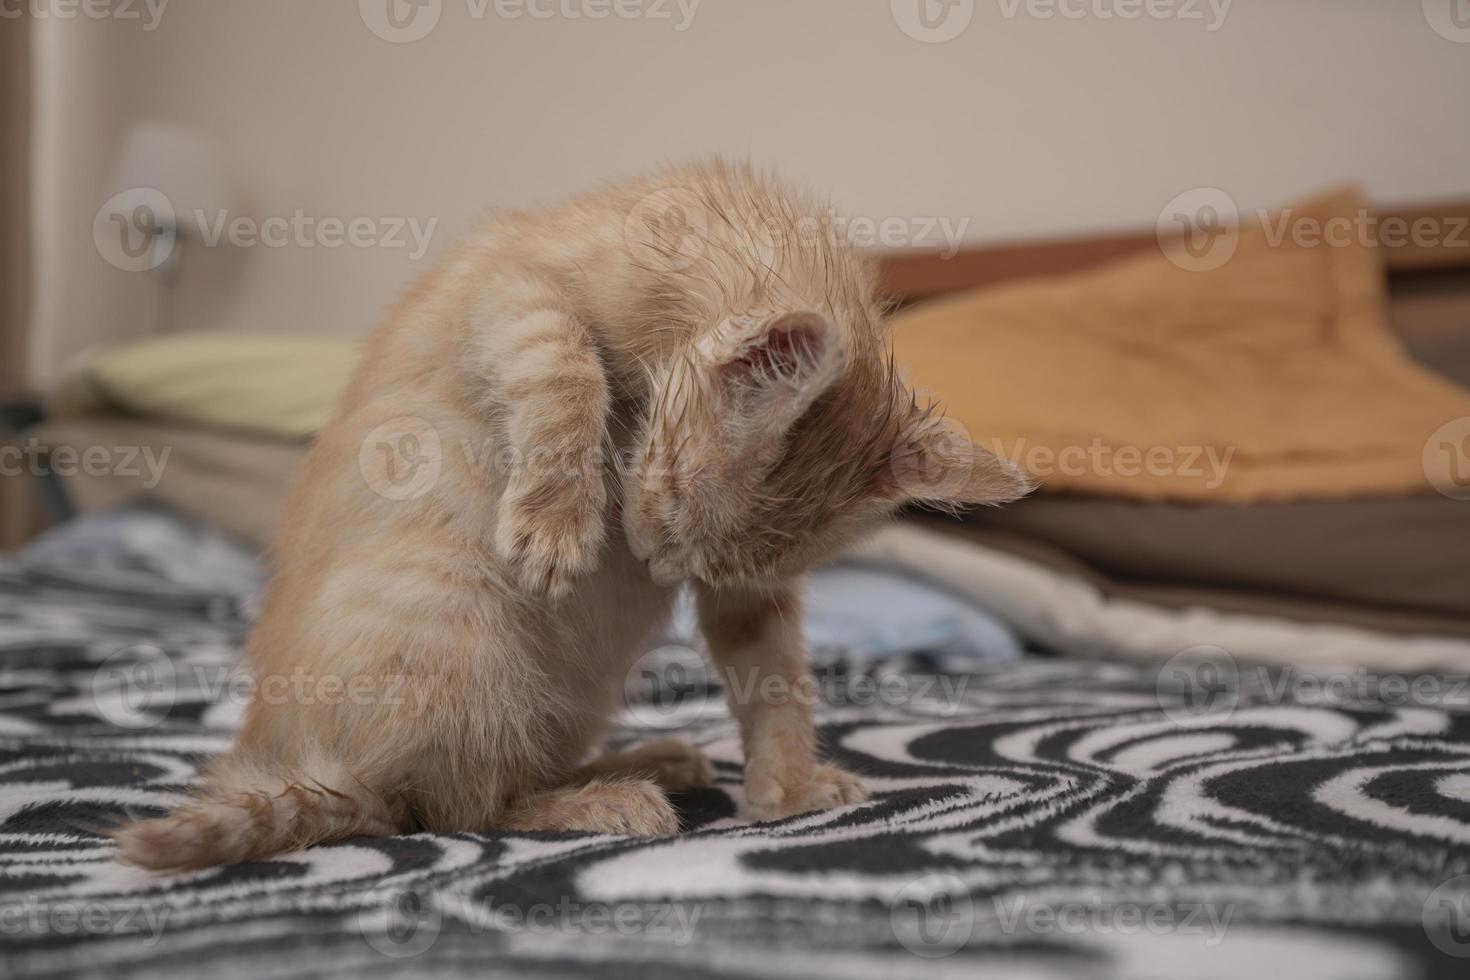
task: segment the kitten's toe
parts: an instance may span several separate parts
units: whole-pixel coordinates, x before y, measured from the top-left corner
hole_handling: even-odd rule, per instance
[[[668,836],[679,832],[678,816],[662,790],[649,779],[595,781],[583,787],[558,791],[531,798],[510,814],[503,823],[506,829],[610,834],[628,836]]]
[[[595,570],[599,562],[605,531],[601,516],[601,497],[574,498],[568,489],[562,493],[571,499],[560,505],[553,503],[534,506],[529,502],[542,497],[533,492],[506,496],[501,504],[496,536],[497,551],[514,569],[521,588],[528,593],[558,601],[569,596],[578,580]]]
[[[539,536],[529,536],[520,546],[516,572],[522,590],[532,595],[546,597],[556,603],[571,596],[577,582],[596,568],[596,551],[584,548],[581,543],[553,533]]]
[[[795,777],[779,772],[758,772],[747,775],[746,796],[755,817],[759,820],[774,820],[809,812],[825,810],[866,801],[869,795],[857,776],[830,764],[821,764],[807,778]]]
[[[818,804],[815,809],[825,809],[837,806],[862,803],[869,799],[869,794],[859,778],[855,775],[834,765],[825,764],[818,767],[811,788],[813,792],[813,800]]]

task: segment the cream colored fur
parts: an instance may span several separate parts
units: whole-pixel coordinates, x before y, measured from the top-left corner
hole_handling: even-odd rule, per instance
[[[800,575],[910,498],[991,503],[1023,494],[1026,482],[1013,468],[957,437],[898,384],[885,353],[871,269],[837,238],[823,208],[804,195],[744,167],[715,163],[679,168],[586,195],[549,210],[500,215],[456,248],[399,303],[370,341],[356,380],[304,466],[274,553],[275,570],[247,658],[259,692],[274,678],[297,677],[292,697],[253,701],[234,749],[211,766],[197,797],[165,817],[118,830],[121,859],[151,868],[195,868],[358,835],[403,831],[568,830],[667,835],[678,828],[666,791],[709,782],[709,765],[695,749],[669,741],[589,761],[645,639],[667,614],[677,583],[694,582],[711,655],[724,674],[745,746],[747,798],[755,817],[772,818],[864,800],[858,779],[817,759],[800,631]],[[357,698],[325,696],[355,684]]]

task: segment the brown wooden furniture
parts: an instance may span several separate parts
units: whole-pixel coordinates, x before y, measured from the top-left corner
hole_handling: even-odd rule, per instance
[[[951,292],[1018,278],[1075,271],[1141,250],[1161,248],[1155,232],[1142,231],[1097,237],[1045,240],[965,248],[950,257],[927,251],[891,253],[881,257],[883,291],[905,304]],[[1420,206],[1380,209],[1377,213],[1381,222],[1396,220],[1412,230],[1415,222],[1430,220],[1438,230],[1439,245],[1416,244],[1411,240],[1385,247],[1385,262],[1396,285],[1413,277],[1470,271],[1470,200]]]

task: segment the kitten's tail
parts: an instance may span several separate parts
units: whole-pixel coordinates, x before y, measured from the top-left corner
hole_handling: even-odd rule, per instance
[[[211,772],[209,782],[196,798],[161,818],[130,823],[111,833],[119,848],[119,861],[154,870],[187,870],[260,858],[314,844],[361,836],[386,836],[399,832],[404,816],[340,765],[315,760],[296,771],[285,772],[232,755],[221,759]]]

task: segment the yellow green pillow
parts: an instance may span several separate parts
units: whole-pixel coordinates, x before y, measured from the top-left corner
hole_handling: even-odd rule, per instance
[[[322,337],[298,337],[219,333],[172,336],[146,340],[90,356],[65,376],[48,400],[48,411],[55,416],[123,414],[296,439],[309,439],[325,426],[348,383],[358,360],[359,344],[355,341]]]

